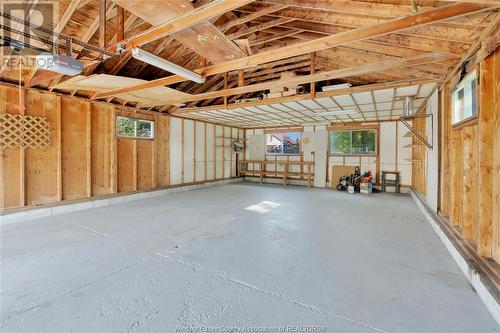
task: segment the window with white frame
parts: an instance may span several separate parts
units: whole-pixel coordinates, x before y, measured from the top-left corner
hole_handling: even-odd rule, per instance
[[[301,151],[300,146],[300,132],[290,132],[288,133],[275,133],[267,134],[266,139],[266,154],[271,155],[299,155]]]
[[[116,134],[118,137],[127,138],[152,139],[154,138],[154,122],[152,121],[118,116],[116,122]]]
[[[457,86],[454,92],[452,97],[453,105],[453,111],[452,124],[456,124],[464,121],[475,116],[478,112],[477,97],[477,71],[473,71],[464,78]]]

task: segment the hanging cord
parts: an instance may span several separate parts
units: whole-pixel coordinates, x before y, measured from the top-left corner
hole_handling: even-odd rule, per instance
[[[23,94],[23,74],[22,76],[23,70],[23,65],[22,52],[20,52],[19,71],[19,84],[18,88],[19,108],[19,114],[21,118],[21,130],[22,134],[21,137],[20,148],[24,149],[25,148],[25,144],[26,128],[24,118],[25,108]]]
[[[419,9],[417,5],[416,0],[411,0],[411,6],[412,6],[411,10],[412,14],[417,14],[419,11]]]
[[[22,94],[23,96],[23,84],[22,67],[23,61],[22,56],[22,52],[20,52],[19,57],[20,57],[19,66],[19,87],[18,91],[19,103],[19,108],[21,113],[24,114],[24,100]]]

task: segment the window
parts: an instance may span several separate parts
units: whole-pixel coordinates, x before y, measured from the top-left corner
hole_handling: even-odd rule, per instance
[[[333,131],[330,132],[330,154],[347,155],[376,155],[376,129],[369,129],[367,130],[355,130]]]
[[[478,107],[477,104],[477,75],[476,70],[465,77],[462,81],[457,87],[453,93],[453,115],[452,124],[456,124],[473,117],[477,114]]]
[[[155,122],[151,121],[124,117],[118,116],[116,123],[116,134],[118,137],[131,138],[137,138],[152,139],[154,136],[154,123]]]
[[[300,154],[300,133],[293,132],[295,133],[278,133],[268,134],[266,138],[266,154],[283,155],[296,155]]]

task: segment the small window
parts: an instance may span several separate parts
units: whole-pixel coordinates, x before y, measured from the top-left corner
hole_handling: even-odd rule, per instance
[[[151,121],[137,120],[136,123],[137,127],[136,136],[140,138],[153,138],[153,122]]]
[[[476,116],[478,110],[477,101],[477,75],[476,70],[464,78],[460,84],[457,87],[453,93],[453,115],[452,124],[456,124],[464,121],[475,116]]]
[[[300,154],[300,133],[294,132],[288,133],[278,133],[268,134],[266,138],[266,154],[279,155],[296,155]]]
[[[116,123],[116,135],[119,137],[129,138],[133,138],[152,139],[154,136],[154,122],[152,121],[136,119],[118,116]]]
[[[356,130],[334,131],[330,131],[330,154],[341,155],[376,155],[376,129],[370,129],[368,130]]]

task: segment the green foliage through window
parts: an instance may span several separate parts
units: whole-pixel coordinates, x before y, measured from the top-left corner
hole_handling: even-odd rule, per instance
[[[376,155],[376,130],[371,129],[369,130],[357,130],[335,131],[330,132],[330,154],[351,155]]]
[[[146,138],[150,139],[154,137],[154,122],[152,121],[135,119],[131,118],[123,117],[117,117],[116,126],[116,134],[118,137],[133,138]]]
[[[138,120],[136,123],[137,127],[137,137],[142,138],[152,138],[153,136],[153,122],[149,121]]]

